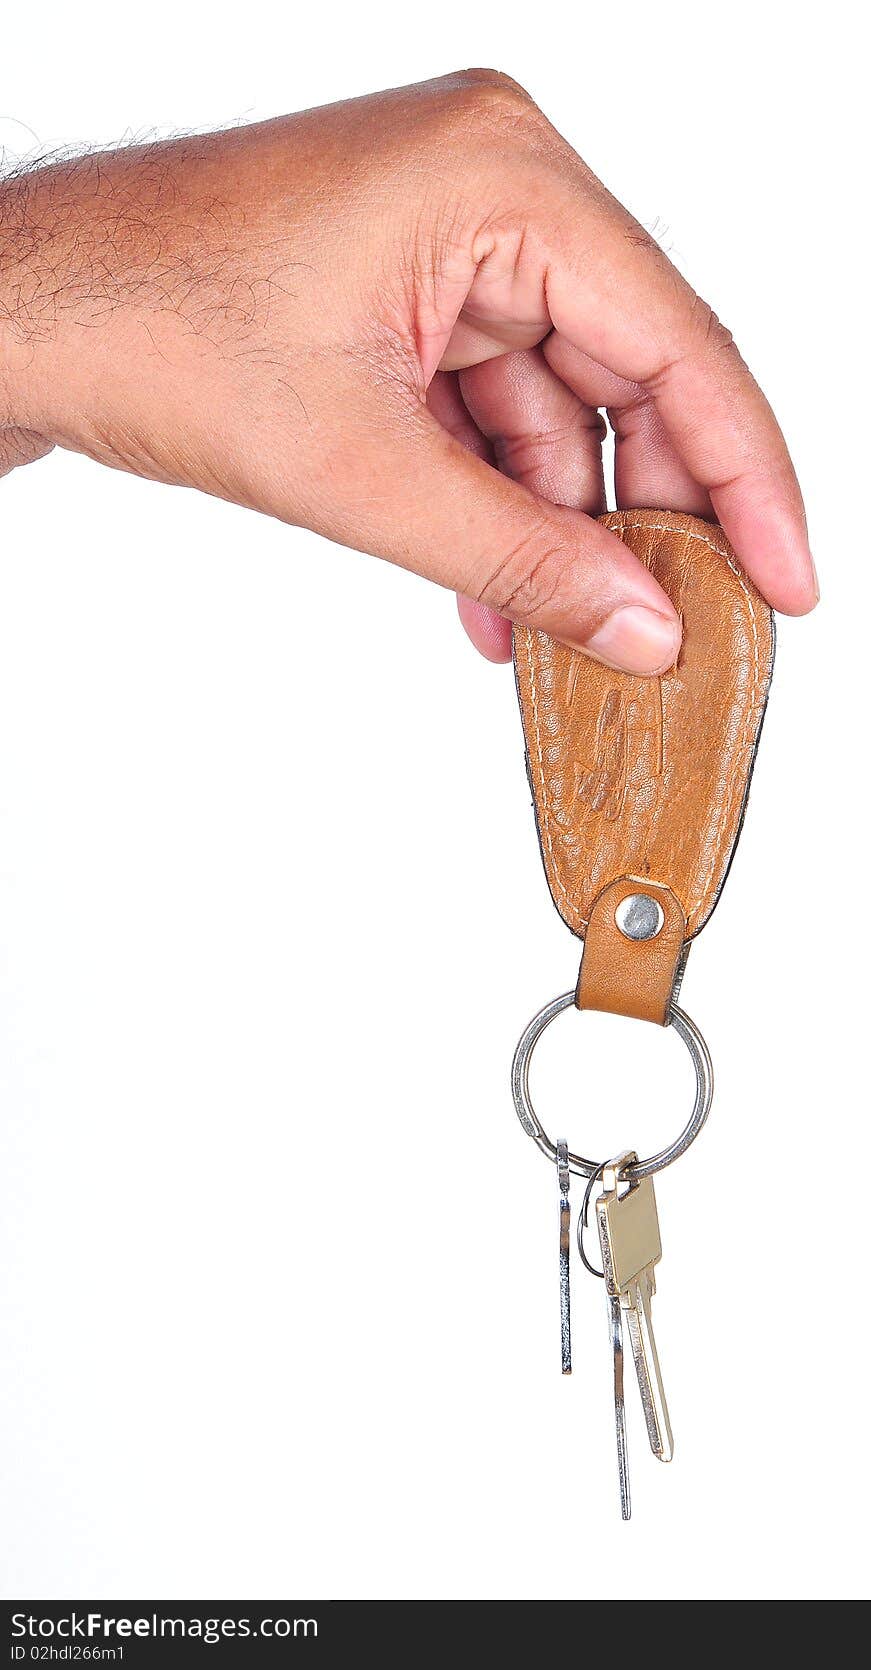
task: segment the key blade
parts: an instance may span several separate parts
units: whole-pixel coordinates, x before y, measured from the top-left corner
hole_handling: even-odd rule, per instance
[[[611,1343],[612,1348],[615,1421],[617,1448],[618,1474],[622,1520],[627,1521],[631,1518],[631,1506],[625,1414],[624,1385],[624,1364],[621,1299],[608,1296],[607,1300]]]
[[[562,1374],[569,1376],[572,1372],[570,1301],[570,1208],[567,1196],[561,1196],[560,1201],[559,1234],[559,1277],[560,1299],[561,1351]]]
[[[654,1290],[652,1272],[643,1271],[623,1301],[648,1436],[652,1452],[660,1461],[669,1462],[673,1456],[673,1439],[651,1318],[651,1298]]]
[[[563,1375],[570,1375],[572,1371],[570,1295],[570,1229],[571,1225],[569,1196],[570,1178],[567,1143],[562,1140],[557,1143],[556,1153],[559,1193],[559,1278],[561,1346],[561,1365]]]

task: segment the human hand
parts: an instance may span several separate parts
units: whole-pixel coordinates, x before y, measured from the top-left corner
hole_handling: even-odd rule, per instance
[[[616,433],[616,502],[716,516],[748,573],[775,608],[799,615],[818,597],[798,484],[775,418],[727,333],[646,233],[608,193],[520,88],[494,71],[473,71],[241,129],[84,157],[21,174],[0,185],[0,472],[60,444],[143,476],[202,489],[403,565],[458,592],[466,631],[494,661],[510,656],[510,622],[528,623],[631,673],[658,673],[673,662],[681,639],[678,618],[663,590],[618,538],[590,519],[605,507],[599,408],[606,408]]]

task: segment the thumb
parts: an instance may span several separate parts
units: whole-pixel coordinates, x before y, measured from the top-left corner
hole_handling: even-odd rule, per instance
[[[411,421],[394,421],[378,460],[377,495],[368,499],[362,527],[358,503],[352,542],[455,591],[517,624],[536,628],[616,668],[636,674],[657,674],[673,664],[680,646],[680,620],[663,589],[618,537],[578,510],[553,504],[504,476],[449,435],[424,408]]]

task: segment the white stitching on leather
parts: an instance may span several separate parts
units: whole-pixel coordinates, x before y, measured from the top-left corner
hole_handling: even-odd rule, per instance
[[[538,706],[538,696],[535,675],[535,663],[532,651],[532,628],[526,627],[525,632],[525,642],[535,734],[542,809],[544,821],[544,836],[551,859],[554,880],[568,908],[570,915],[575,916],[576,908],[560,876],[558,862],[554,849],[550,823],[550,815],[544,769]],[[588,924],[587,919],[579,917],[580,925],[585,928]]]

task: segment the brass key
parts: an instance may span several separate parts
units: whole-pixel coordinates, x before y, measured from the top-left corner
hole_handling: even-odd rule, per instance
[[[672,1460],[673,1441],[651,1319],[651,1301],[655,1288],[654,1268],[661,1256],[661,1241],[652,1179],[646,1177],[619,1193],[619,1180],[638,1156],[628,1151],[603,1168],[603,1193],[595,1202],[615,1357],[615,1387],[617,1350],[622,1350],[621,1332],[613,1316],[617,1302],[627,1323],[650,1446],[655,1456],[665,1462]],[[625,1482],[626,1462],[621,1400],[616,1405],[623,1518],[628,1518],[628,1486]]]
[[[651,1298],[656,1288],[652,1270],[644,1269],[626,1296],[620,1296],[627,1322],[651,1450],[660,1461],[669,1462],[673,1456],[673,1439],[651,1318]]]

